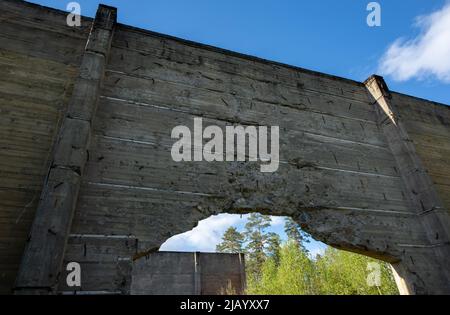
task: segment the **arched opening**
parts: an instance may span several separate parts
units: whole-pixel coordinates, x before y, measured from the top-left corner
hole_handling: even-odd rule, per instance
[[[393,273],[388,263],[366,256],[334,248],[316,240],[310,235],[302,230],[298,224],[289,217],[273,216],[267,216],[257,213],[249,214],[219,214],[200,221],[196,227],[190,231],[170,237],[159,249],[159,253],[244,253],[245,257],[245,266],[246,288],[244,293],[251,294],[268,294],[272,295],[283,294],[340,294],[344,295],[357,294],[385,295],[398,294]],[[216,294],[232,294],[237,292],[232,286]],[[219,263],[223,258],[223,264],[227,264],[225,257],[218,254]],[[261,252],[256,251],[261,244]]]

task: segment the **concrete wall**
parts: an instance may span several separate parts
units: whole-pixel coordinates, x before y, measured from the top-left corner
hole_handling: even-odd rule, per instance
[[[133,264],[132,275],[131,294],[136,295],[214,295],[230,293],[242,294],[245,290],[245,263],[243,254],[223,254],[201,253],[160,252],[153,253],[137,261]]]
[[[450,283],[448,276],[450,261],[449,239],[450,231],[449,215],[450,199],[450,107],[440,104],[397,93],[391,93],[391,106],[398,117],[397,121],[401,123],[404,131],[403,136],[411,145],[416,154],[418,162],[413,164],[405,173],[409,176],[405,185],[412,194],[417,214],[431,244],[427,245],[410,244],[404,247],[404,255],[410,258],[404,260],[404,266],[399,268],[401,273],[405,268],[410,269],[405,273],[412,274],[415,279],[408,281],[414,283],[423,283],[424,279],[419,279],[412,271],[420,266],[432,277],[437,277],[432,281],[438,284],[440,279],[444,286]],[[443,267],[443,275],[431,276],[432,270],[436,270]],[[444,264],[440,267],[433,262],[433,255]],[[416,288],[405,288],[404,292],[415,292]],[[402,165],[408,164],[403,159],[398,162]],[[400,289],[405,287],[400,285]]]
[[[2,56],[13,53],[26,56],[14,63],[20,68],[35,56],[39,62],[57,56],[78,60],[63,78],[74,85],[72,94],[58,94],[55,98],[62,109],[66,106],[68,114],[58,124],[58,114],[49,122],[53,129],[40,132],[48,139],[47,148],[53,167],[42,181],[48,169],[48,157],[42,154],[36,163],[42,165],[40,183],[33,191],[42,192],[18,280],[17,291],[26,293],[40,287],[42,292],[65,290],[58,276],[67,262],[80,262],[87,278],[82,289],[91,292],[129,292],[131,281],[131,261],[156,250],[167,238],[191,229],[201,220],[218,213],[245,213],[256,211],[267,214],[291,216],[317,239],[336,247],[369,255],[392,263],[405,283],[404,293],[449,293],[450,273],[448,191],[448,107],[390,92],[382,78],[374,77],[363,83],[335,77],[189,42],[115,23],[115,9],[102,6],[94,21],[84,20],[91,28],[88,40],[86,28],[66,30],[78,39],[67,43],[68,34],[60,38],[49,29],[56,22],[61,33],[64,29],[65,14],[16,1],[2,1],[1,6],[25,15],[50,15],[44,31],[34,30],[35,22],[22,19],[27,28],[0,44]],[[280,169],[275,173],[260,173],[259,163],[233,162],[195,162],[175,163],[170,156],[172,128],[179,125],[192,126],[194,117],[203,117],[204,125],[276,125],[280,127]],[[29,210],[28,225],[23,225],[20,244],[10,246],[7,235],[0,240],[9,246],[6,251],[16,251],[16,259],[11,263],[6,290],[10,286],[37,201]],[[33,87],[31,83],[19,89],[5,104],[17,103],[25,93],[44,98],[52,94],[50,86]],[[6,204],[3,213],[14,213],[5,224],[9,230],[31,197],[26,190],[17,204]],[[10,119],[6,125],[13,130],[1,139],[18,146],[17,135],[33,130]],[[31,49],[27,40],[15,45],[16,39],[34,37],[43,32],[48,37],[48,45]],[[3,180],[7,196],[23,188],[12,175]],[[44,147],[28,140],[32,156]],[[23,185],[31,185],[33,177],[23,171]],[[25,67],[26,80],[31,80],[33,71]],[[23,160],[22,170],[33,165],[29,160]],[[18,173],[8,163],[1,169]],[[7,82],[2,82],[0,89],[10,90]],[[15,78],[20,72],[9,72],[9,78]],[[58,67],[46,67],[46,71],[57,71]],[[51,145],[57,131],[58,141]],[[1,158],[2,164],[11,159]]]
[[[70,28],[66,26],[64,15],[56,11],[30,4],[1,0],[0,5],[0,161],[0,293],[11,293],[21,257],[39,199],[51,158],[52,146],[73,89],[74,80],[78,73],[82,53],[85,46],[91,23],[90,19],[85,19],[81,28]]]
[[[440,104],[397,93],[393,93],[393,101],[399,110],[400,115],[405,118],[405,122],[406,128],[413,141],[419,155],[433,182],[441,197],[446,209],[450,209],[450,127],[450,110],[448,106],[443,106]]]

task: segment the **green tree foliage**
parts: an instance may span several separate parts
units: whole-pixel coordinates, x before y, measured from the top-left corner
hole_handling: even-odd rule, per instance
[[[365,256],[343,251],[328,247],[324,255],[316,260],[317,272],[320,276],[319,281],[319,285],[321,289],[321,294],[363,295],[389,295],[398,294],[398,290],[394,280],[390,266],[386,263]],[[377,276],[378,273],[380,277],[380,286],[368,286],[368,280],[373,276]]]
[[[225,232],[222,238],[222,242],[216,246],[216,250],[217,252],[226,253],[242,253],[243,251],[244,235],[238,231],[235,227],[229,227]]]
[[[311,259],[308,254],[301,250],[295,242],[290,241],[283,245],[280,252],[280,261],[278,266],[272,257],[266,260],[262,267],[260,279],[248,278],[248,294],[291,295],[329,294],[336,295],[390,295],[398,293],[391,271],[387,264],[367,257],[331,248],[327,249],[323,256],[316,259]],[[367,268],[370,263],[378,263],[381,279],[381,286],[368,286],[367,280],[371,271]]]
[[[299,225],[291,218],[286,218],[285,220],[285,224],[284,229],[288,239],[294,241],[301,250],[306,251],[305,243],[309,243],[309,238],[307,234],[303,231],[301,229]]]
[[[399,294],[389,264],[364,256],[328,247],[324,254],[313,258],[309,254],[305,247],[308,237],[293,220],[286,220],[284,229],[289,239],[281,246],[281,239],[277,234],[266,231],[271,221],[270,217],[257,214],[251,214],[242,234],[233,226],[225,232],[222,243],[217,246],[217,251],[221,252],[232,253],[246,252],[247,292],[251,294],[274,295],[310,295],[314,294],[339,295],[390,295]],[[378,283],[373,279],[380,279]],[[367,280],[372,280],[372,284]]]
[[[278,265],[271,257],[263,264],[260,281],[253,279],[248,279],[248,294],[274,295],[294,295],[315,294],[315,280],[314,265],[313,261],[309,259],[307,254],[298,247],[296,243],[291,241],[282,246],[280,253],[280,261]]]
[[[269,237],[265,230],[270,226],[271,220],[270,216],[266,216],[256,213],[250,215],[246,224],[244,232],[246,244],[246,269],[248,277],[256,280],[260,278],[262,267],[266,259],[266,246]]]
[[[279,235],[275,233],[268,233],[267,242],[267,247],[266,249],[268,258],[272,258],[277,265],[279,263],[280,255],[281,243],[281,239]]]

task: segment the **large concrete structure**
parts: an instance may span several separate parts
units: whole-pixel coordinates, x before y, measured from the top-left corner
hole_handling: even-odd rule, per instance
[[[301,69],[182,40],[116,23],[116,9],[101,5],[94,20],[83,17],[81,27],[68,27],[65,13],[20,1],[0,0],[0,7],[0,146],[0,292],[56,294],[66,285],[63,273],[68,262],[80,262],[84,276],[83,291],[130,293],[133,263],[159,247],[170,236],[192,229],[200,220],[217,213],[245,213],[255,211],[267,214],[291,216],[317,239],[335,247],[379,258],[393,264],[402,293],[416,294],[450,293],[450,127],[450,111],[448,106],[389,91],[382,78],[375,76],[362,83]],[[280,125],[280,169],[274,173],[261,173],[257,162],[174,162],[171,157],[171,129],[178,125],[192,126],[193,119],[200,116],[209,125]]]

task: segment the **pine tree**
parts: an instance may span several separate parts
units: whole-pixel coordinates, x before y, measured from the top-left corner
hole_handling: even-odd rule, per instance
[[[301,230],[300,226],[291,218],[286,218],[285,221],[285,232],[289,240],[295,242],[300,249],[305,252],[309,252],[308,251],[305,246],[305,243],[309,243],[309,237],[305,232]]]
[[[266,216],[256,213],[252,213],[249,217],[247,222],[245,226],[245,231],[244,233],[247,244],[246,248],[247,256],[246,261],[248,275],[258,280],[260,275],[262,266],[266,259],[265,247],[267,242],[268,236],[264,231],[270,226],[271,220],[270,216]]]
[[[280,257],[281,241],[281,237],[277,234],[272,232],[268,234],[267,241],[267,247],[266,249],[268,257],[273,259],[276,265],[278,265]]]
[[[225,232],[222,238],[222,242],[216,246],[216,251],[222,253],[239,253],[243,252],[243,250],[244,236],[234,227],[229,227]]]

